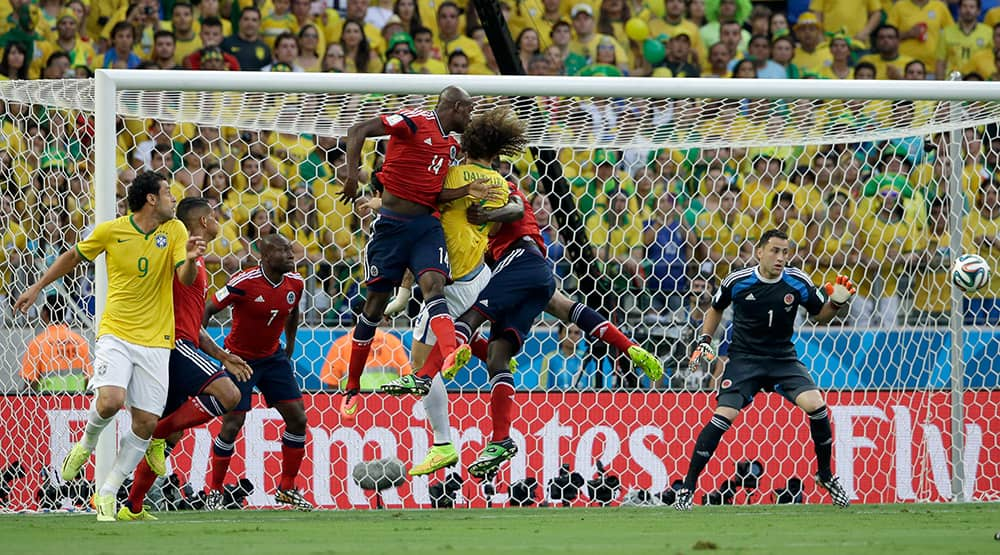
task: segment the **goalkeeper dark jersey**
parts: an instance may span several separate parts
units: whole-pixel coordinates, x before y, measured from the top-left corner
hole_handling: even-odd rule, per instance
[[[802,305],[810,314],[815,315],[821,310],[825,302],[825,297],[804,272],[795,268],[785,268],[781,276],[773,280],[767,280],[760,274],[758,266],[733,272],[724,280],[714,297],[712,306],[720,311],[733,304],[732,340],[729,349],[729,357],[745,356],[778,360],[796,360],[797,355],[792,339],[797,308]]]

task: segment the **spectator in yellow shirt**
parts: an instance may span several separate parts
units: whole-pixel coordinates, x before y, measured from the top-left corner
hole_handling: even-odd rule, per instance
[[[412,70],[417,73],[442,75],[448,73],[447,68],[441,60],[435,57],[436,51],[431,30],[425,27],[418,27],[413,34],[414,45],[416,52],[416,56],[411,65]]]
[[[992,27],[992,44],[985,47],[981,50],[973,52],[970,58],[959,70],[965,75],[976,73],[984,80],[989,79],[996,71],[996,52],[1000,47],[1000,22]]]
[[[924,62],[926,67],[934,67],[937,58],[938,44],[942,29],[952,26],[954,21],[947,5],[939,0],[898,0],[888,12],[887,23],[894,26],[899,32],[900,45],[899,50],[902,55],[909,56]]]
[[[818,16],[826,33],[843,33],[847,36],[867,44],[871,33],[880,23],[882,15],[880,0],[811,0],[809,10]]]
[[[979,0],[961,0],[959,7],[959,18],[956,24],[943,29],[937,47],[937,61],[935,69],[936,79],[946,79],[949,72],[961,70],[972,58],[975,53],[990,48],[993,32],[988,26],[977,22],[979,11]]]
[[[816,15],[811,12],[803,12],[794,27],[795,35],[799,42],[793,60],[796,66],[805,71],[817,73],[826,67],[832,66],[832,57],[828,45],[824,42],[819,20]]]
[[[965,223],[962,243],[964,252],[977,254],[989,261],[997,260],[1000,255],[1000,182],[994,179],[986,179],[980,186],[976,204],[966,219]],[[1000,319],[1000,273],[994,271],[987,286],[970,296],[967,302],[966,323],[974,323],[978,325],[995,325]]]
[[[876,70],[876,79],[890,79],[894,80],[903,79],[905,66],[915,59],[913,57],[900,53],[900,36],[898,28],[889,24],[885,24],[878,27],[875,31],[875,52],[862,57],[858,63],[865,62],[872,64]]]
[[[462,51],[468,59],[469,74],[491,74],[487,66],[485,54],[475,40],[460,33],[459,26],[459,18],[463,11],[456,3],[450,0],[446,0],[439,5],[437,13],[437,22],[439,30],[438,41],[438,47],[442,57],[449,57],[453,52]]]

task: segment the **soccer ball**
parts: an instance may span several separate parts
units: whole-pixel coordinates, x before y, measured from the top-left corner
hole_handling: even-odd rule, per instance
[[[981,256],[973,254],[963,254],[954,261],[951,272],[951,277],[953,284],[968,293],[974,293],[986,285],[990,281],[991,270],[989,265]]]

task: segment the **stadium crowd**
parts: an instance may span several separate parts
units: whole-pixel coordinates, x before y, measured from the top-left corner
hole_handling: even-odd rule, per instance
[[[948,226],[946,135],[814,147],[561,151],[541,165],[530,155],[500,161],[500,171],[528,192],[562,287],[638,330],[691,324],[722,277],[751,262],[753,244],[763,229],[776,226],[790,234],[798,264],[822,284],[849,267],[860,297],[836,323],[884,328],[947,324],[950,307],[946,270],[950,262]],[[536,75],[837,79],[944,79],[957,70],[968,80],[1000,80],[1000,7],[973,0],[816,0],[784,3],[741,0],[500,0],[525,73]],[[10,0],[0,4],[0,77],[11,80],[88,78],[97,68],[443,74],[497,74],[497,66],[472,3],[428,0],[283,0],[119,1]],[[119,127],[119,199],[137,172],[147,168],[171,176],[175,197],[202,195],[212,200],[223,229],[206,260],[219,288],[229,274],[256,261],[258,236],[276,231],[294,240],[308,284],[306,319],[313,325],[350,325],[363,296],[361,256],[372,217],[361,202],[349,207],[336,200],[345,166],[341,139],[122,118]],[[0,111],[0,172],[5,180],[0,203],[0,274],[5,315],[21,287],[92,226],[92,122],[83,116],[7,102]],[[1000,247],[1000,181],[992,178],[1000,157],[1000,127],[967,130],[961,154],[966,216],[963,249],[994,259]],[[808,111],[812,105],[745,100],[737,105],[714,107],[731,117],[724,131],[765,132],[772,114]],[[918,102],[844,104],[838,113],[860,126],[885,118],[922,118],[934,105]],[[1000,323],[1000,276],[967,304],[967,323]],[[614,133],[634,112],[635,106],[595,102],[586,108],[596,133]],[[91,279],[81,274],[69,288],[86,310]],[[683,120],[686,106],[711,111],[702,101],[677,101],[672,116]],[[367,171],[379,166],[380,147],[368,146]],[[697,119],[690,128],[707,135],[724,133]],[[544,165],[558,163],[566,180],[552,179]],[[540,104],[556,114],[559,99],[539,99]],[[577,330],[563,329],[567,354]]]

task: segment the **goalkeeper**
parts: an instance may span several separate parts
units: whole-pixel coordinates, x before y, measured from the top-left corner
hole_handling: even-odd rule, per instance
[[[726,308],[733,304],[732,342],[729,351],[729,359],[718,387],[717,407],[713,416],[697,437],[683,486],[677,493],[674,509],[691,510],[699,475],[713,455],[723,435],[743,408],[750,405],[755,394],[761,390],[778,393],[807,412],[818,465],[816,484],[829,492],[835,505],[845,507],[849,505],[849,495],[831,470],[832,434],[827,408],[823,396],[804,365],[799,361],[791,339],[798,307],[803,306],[821,324],[829,322],[843,306],[850,302],[856,290],[847,277],[839,276],[834,283],[816,289],[803,271],[785,266],[789,256],[789,242],[786,233],[773,229],[763,233],[756,246],[757,266],[736,271],[723,281],[704,320],[703,335],[698,339],[691,358],[692,366],[716,356],[710,342]]]

